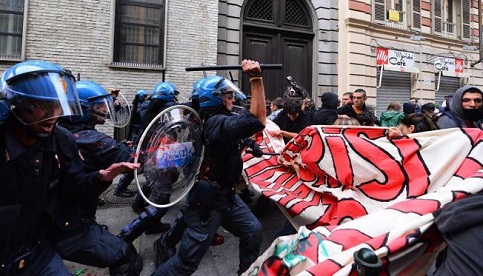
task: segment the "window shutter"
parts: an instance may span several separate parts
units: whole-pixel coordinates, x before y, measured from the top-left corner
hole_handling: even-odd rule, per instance
[[[374,20],[380,22],[385,22],[386,20],[386,7],[385,0],[375,0],[374,3]]]
[[[462,9],[462,38],[465,39],[471,39],[471,0],[463,0],[461,1]]]
[[[441,33],[442,31],[442,5],[441,0],[434,0],[433,5],[433,21],[434,19],[433,25],[433,29],[435,33]]]
[[[420,30],[421,28],[421,0],[413,0],[412,3],[412,28]]]

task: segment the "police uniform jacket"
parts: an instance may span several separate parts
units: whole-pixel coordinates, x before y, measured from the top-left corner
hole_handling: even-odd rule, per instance
[[[84,165],[80,159],[75,141],[70,132],[63,128],[56,127],[53,135],[38,141],[33,146],[23,146],[15,139],[6,125],[0,125],[0,174],[2,179],[0,183],[0,263],[4,263],[9,258],[20,250],[32,247],[44,240],[53,220],[57,214],[59,200],[74,202],[80,202],[86,193],[95,192],[98,188],[98,172],[86,174]]]
[[[203,141],[205,146],[204,157],[202,167],[209,167],[207,175],[208,179],[219,185],[220,189],[226,191],[233,191],[237,184],[242,171],[243,163],[241,157],[241,153],[243,145],[242,139],[249,137],[265,128],[258,118],[249,112],[245,112],[242,114],[234,114],[227,112],[222,112],[211,116],[205,120],[203,131]]]

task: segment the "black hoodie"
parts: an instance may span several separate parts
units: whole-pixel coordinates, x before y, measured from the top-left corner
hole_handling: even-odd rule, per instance
[[[321,97],[322,105],[321,109],[317,110],[314,114],[312,122],[313,125],[331,125],[334,123],[338,116],[337,112],[338,98],[337,94],[330,92],[326,92],[319,97]]]

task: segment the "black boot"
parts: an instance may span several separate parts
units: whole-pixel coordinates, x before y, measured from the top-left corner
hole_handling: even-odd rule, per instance
[[[131,206],[133,211],[139,214],[143,212],[148,204],[147,203],[141,195],[140,193],[137,193],[135,197]],[[145,184],[142,188],[142,190],[143,194],[147,197],[149,196],[151,191],[149,187],[146,185]]]
[[[133,191],[132,191],[127,188],[130,184],[134,178],[134,173],[132,172],[127,172],[129,173],[124,173],[122,177],[120,179],[115,190],[114,195],[118,197],[128,198],[133,196],[137,193]]]

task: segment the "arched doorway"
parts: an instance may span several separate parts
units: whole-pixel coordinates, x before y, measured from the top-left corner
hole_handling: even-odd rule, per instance
[[[304,1],[296,0],[248,0],[244,8],[242,20],[242,58],[246,58],[258,60],[262,63],[283,63],[283,70],[268,70],[264,72],[264,81],[267,98],[270,100],[278,96],[282,96],[286,85],[286,76],[292,76],[293,80],[311,92],[312,84],[312,54],[314,33],[313,28],[313,22],[308,5]],[[248,77],[243,75],[243,87],[250,87]]]

